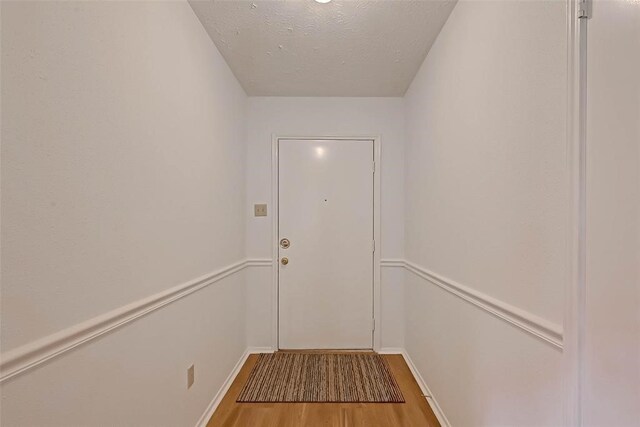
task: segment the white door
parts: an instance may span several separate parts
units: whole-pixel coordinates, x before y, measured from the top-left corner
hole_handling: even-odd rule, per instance
[[[373,230],[374,183],[373,176],[374,146],[372,140],[279,140],[279,147],[279,348],[284,349],[371,349],[373,336]],[[288,239],[289,245],[283,244],[282,239]]]

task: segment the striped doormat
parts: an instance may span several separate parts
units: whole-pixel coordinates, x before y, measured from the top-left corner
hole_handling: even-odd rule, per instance
[[[404,398],[383,356],[373,353],[317,353],[278,352],[269,354],[259,354],[258,360],[236,402],[351,402],[404,403]]]

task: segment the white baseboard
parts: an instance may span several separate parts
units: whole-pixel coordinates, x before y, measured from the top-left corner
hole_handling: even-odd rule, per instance
[[[226,394],[248,358],[251,354],[264,353],[272,353],[275,351],[270,347],[248,347],[242,355],[221,387],[207,407],[205,411],[198,421],[195,427],[205,427]]]
[[[424,379],[413,362],[405,349],[400,349],[402,355],[405,360],[415,379],[426,398],[426,399],[442,427],[450,427],[451,425],[445,415],[428,386]]]
[[[404,353],[404,349],[400,347],[383,347],[379,349],[378,353],[381,354],[402,354]]]
[[[198,421],[195,427],[205,427],[213,414],[228,391],[233,382],[251,353],[250,353],[248,348],[242,355],[227,378],[206,409]]]
[[[268,353],[272,353],[276,351],[271,347],[248,347],[247,351],[251,354]]]

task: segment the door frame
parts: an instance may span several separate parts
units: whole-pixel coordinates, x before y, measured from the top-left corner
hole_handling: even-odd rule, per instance
[[[299,136],[272,134],[272,141],[271,183],[272,189],[272,230],[271,234],[272,248],[272,315],[271,326],[272,334],[271,345],[274,350],[279,350],[279,248],[278,244],[279,204],[279,140],[301,140],[305,141],[320,140],[345,141],[356,141],[369,140],[373,142],[375,168],[374,173],[374,190],[373,216],[375,249],[373,253],[373,322],[372,343],[374,351],[380,351],[380,329],[381,307],[380,291],[381,273],[380,263],[381,255],[380,251],[381,245],[381,223],[380,219],[381,207],[381,163],[380,136],[376,135],[372,136],[368,135],[347,136],[343,135]]]
[[[567,206],[568,225],[567,230],[567,251],[570,267],[566,282],[563,323],[563,335],[564,421],[566,426],[581,426],[583,408],[584,354],[586,306],[586,174],[587,167],[586,156],[586,116],[587,94],[586,82],[587,76],[587,30],[591,4],[582,0],[567,0],[567,74],[567,123],[566,142],[568,159],[567,166],[568,173],[567,192],[569,199]],[[587,17],[581,18],[583,11],[587,11]]]

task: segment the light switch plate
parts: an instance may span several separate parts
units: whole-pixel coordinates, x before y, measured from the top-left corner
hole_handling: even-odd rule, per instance
[[[258,217],[263,216],[267,216],[267,204],[255,204],[254,207],[254,216]]]

